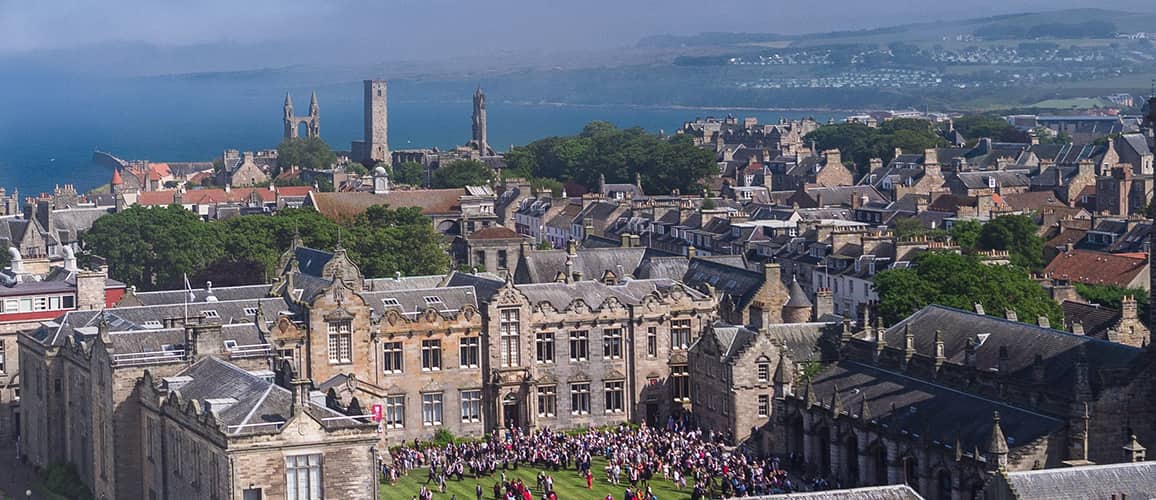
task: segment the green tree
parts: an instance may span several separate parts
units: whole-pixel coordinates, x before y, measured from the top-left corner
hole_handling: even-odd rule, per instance
[[[1016,266],[985,265],[978,258],[949,252],[929,252],[918,255],[911,268],[886,270],[876,275],[872,283],[880,298],[879,313],[886,323],[893,324],[931,303],[969,310],[977,303],[983,304],[986,311],[1001,315],[1007,309],[1015,310],[1019,318],[1032,319],[1045,315],[1054,324],[1062,324],[1062,311],[1045,290],[1034,281],[1024,269]]]
[[[310,170],[322,170],[330,168],[337,160],[336,156],[325,142],[318,137],[308,137],[306,138],[292,138],[284,140],[278,147],[278,172],[294,166]]]
[[[953,240],[962,248],[966,250],[975,249],[978,243],[982,229],[982,225],[977,220],[958,220],[953,224],[950,233]]]
[[[1027,134],[1017,129],[1006,120],[999,116],[983,114],[974,114],[961,117],[953,120],[954,128],[970,141],[976,141],[981,138],[989,138],[997,142],[1028,142]]]
[[[420,186],[424,185],[424,175],[425,169],[423,165],[419,163],[411,161],[407,161],[393,167],[391,174],[391,182],[398,184],[403,184],[415,186]]]
[[[1149,291],[1137,288],[1127,288],[1114,285],[1092,285],[1075,282],[1074,286],[1078,294],[1084,299],[1092,303],[1119,310],[1124,296],[1131,296],[1136,300],[1141,318],[1146,318],[1149,305]]]
[[[591,122],[578,136],[545,138],[521,147],[512,148],[505,157],[508,175],[530,178],[549,178],[561,181],[573,181],[591,188],[596,187],[602,176],[610,183],[634,183],[639,174],[645,191],[653,193],[667,193],[677,190],[684,193],[700,192],[703,181],[717,171],[714,154],[694,145],[692,137],[681,135],[665,138],[650,134],[640,128],[619,129],[606,122]]]
[[[345,166],[346,172],[352,175],[363,176],[368,175],[369,171],[365,166],[358,162],[351,162]]]
[[[434,171],[431,176],[431,188],[456,188],[474,185],[489,185],[495,174],[490,167],[478,160],[454,160]]]
[[[179,206],[145,208],[136,205],[116,214],[98,219],[82,238],[84,251],[107,259],[111,277],[139,287],[144,290],[181,288],[185,275],[192,276],[223,255],[222,226],[205,223],[195,214]]]
[[[1000,216],[983,225],[978,240],[979,247],[984,250],[1004,250],[1009,251],[1012,264],[1036,271],[1044,267],[1043,256],[1044,241],[1038,234],[1039,228],[1028,215]]]
[[[883,122],[879,127],[873,128],[857,123],[843,123],[823,126],[807,135],[805,140],[814,142],[819,149],[839,149],[844,160],[849,160],[861,169],[866,168],[871,158],[879,158],[886,163],[893,159],[895,149],[899,148],[905,151],[922,153],[925,149],[946,146],[946,141],[937,133],[930,121],[917,119],[895,119]]]

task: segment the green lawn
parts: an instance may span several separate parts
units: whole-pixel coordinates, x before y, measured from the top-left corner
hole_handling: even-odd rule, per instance
[[[630,483],[624,483],[616,486],[608,483],[603,472],[606,462],[604,458],[593,458],[592,467],[595,477],[593,490],[587,490],[585,482],[573,469],[546,472],[554,477],[555,490],[560,500],[585,499],[603,499],[610,493],[617,500],[622,499],[624,489]],[[483,498],[489,500],[493,499],[492,488],[495,482],[500,481],[500,471],[491,476],[475,479],[467,477],[461,481],[447,480],[447,493],[437,493],[436,483],[429,484],[436,500],[448,500],[455,494],[458,500],[475,500],[475,484],[481,484],[485,493]],[[381,485],[381,499],[409,499],[415,497],[427,477],[427,469],[416,469],[400,479],[396,485]],[[671,482],[662,480],[660,474],[651,483],[651,487],[660,500],[681,500],[689,498],[694,484],[688,479],[688,487],[680,492]],[[510,480],[520,478],[530,487],[535,499],[539,499],[542,492],[536,489],[536,479],[539,469],[523,467],[505,472]]]

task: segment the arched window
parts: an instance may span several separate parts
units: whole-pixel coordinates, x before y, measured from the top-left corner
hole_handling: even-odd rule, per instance
[[[941,500],[951,500],[952,496],[952,479],[950,471],[944,468],[939,470],[936,476],[936,487],[935,487],[937,498]]]

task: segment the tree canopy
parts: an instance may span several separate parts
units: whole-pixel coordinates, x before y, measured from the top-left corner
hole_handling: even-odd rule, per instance
[[[283,170],[293,166],[311,170],[320,170],[330,168],[337,158],[326,143],[318,137],[308,137],[306,138],[292,138],[284,140],[278,147],[278,169]]]
[[[432,173],[430,180],[431,187],[436,189],[447,188],[458,188],[472,185],[477,186],[490,184],[494,177],[494,171],[483,162],[476,160],[455,160],[443,165]]]
[[[971,311],[976,303],[982,304],[988,313],[1002,316],[1006,309],[1015,310],[1019,318],[1033,322],[1040,316],[1047,316],[1052,324],[1062,324],[1062,311],[1043,288],[1033,281],[1025,270],[1016,266],[988,265],[981,262],[977,257],[946,252],[929,252],[918,255],[912,268],[892,269],[881,272],[874,277],[874,287],[880,298],[878,313],[887,324],[894,324],[914,312],[930,304],[939,304]]]
[[[407,161],[393,167],[391,173],[391,182],[398,184],[403,184],[415,186],[422,186],[424,183],[424,173],[425,169],[422,164],[412,161]]]
[[[1075,282],[1074,286],[1077,293],[1084,299],[1090,302],[1114,309],[1119,310],[1124,296],[1132,296],[1137,303],[1139,313],[1141,318],[1146,318],[1149,305],[1149,291],[1137,288],[1127,288],[1114,285],[1093,285]]]
[[[1042,269],[1044,265],[1043,256],[1044,240],[1038,234],[1039,228],[1029,216],[1023,215],[1002,216],[983,224],[978,237],[978,245],[981,250],[1004,250],[1009,251],[1012,264],[1036,271]]]
[[[814,141],[819,149],[838,149],[844,159],[850,159],[859,167],[864,168],[872,158],[880,158],[885,163],[893,160],[895,148],[899,148],[906,152],[920,153],[929,148],[946,146],[946,142],[938,133],[930,121],[918,119],[895,119],[886,121],[874,128],[858,123],[844,123],[822,126],[805,137],[805,141]]]
[[[1026,133],[1017,129],[1002,117],[984,114],[973,114],[964,116],[953,120],[955,129],[968,140],[974,142],[981,138],[989,138],[997,142],[1028,142],[1029,138]]]
[[[146,290],[183,288],[185,275],[195,282],[211,281],[221,286],[268,282],[274,275],[280,255],[290,246],[294,233],[299,234],[306,246],[329,250],[337,243],[339,232],[344,246],[366,277],[386,277],[399,271],[407,275],[443,273],[450,262],[439,235],[417,208],[372,207],[349,224],[340,225],[309,209],[285,209],[272,216],[254,215],[207,222],[179,206],[145,208],[135,205],[121,212],[100,218],[82,238],[83,256],[99,255],[107,260],[111,277]]]
[[[669,193],[676,189],[683,193],[701,193],[702,181],[717,171],[714,154],[694,145],[692,137],[680,135],[667,138],[651,134],[638,127],[619,129],[610,123],[597,121],[589,123],[578,136],[544,138],[521,147],[512,148],[506,156],[507,170],[510,174],[530,178],[549,178],[561,181],[573,181],[591,188],[597,186],[601,175],[610,183],[634,183],[636,174],[641,175],[644,190],[651,193]]]

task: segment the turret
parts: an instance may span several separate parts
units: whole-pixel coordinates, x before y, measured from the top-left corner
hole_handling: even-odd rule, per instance
[[[319,115],[319,106],[317,97],[316,92],[313,92],[311,96],[311,100],[309,110],[310,117]]]
[[[287,92],[285,99],[283,108],[284,110],[284,115],[286,119],[293,117],[293,105],[291,95]]]
[[[992,419],[992,428],[985,449],[985,456],[987,463],[989,469],[1002,469],[1006,468],[1008,455],[1009,451],[1004,434],[1000,425],[1000,417],[998,411],[994,411]]]

